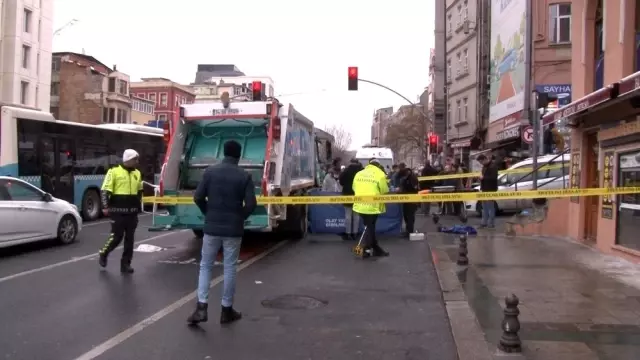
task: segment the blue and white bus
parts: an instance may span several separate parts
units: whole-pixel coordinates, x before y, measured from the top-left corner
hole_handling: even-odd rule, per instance
[[[121,162],[123,151],[128,148],[134,149],[140,153],[140,169],[146,182],[153,183],[158,179],[164,157],[165,145],[163,137],[163,129],[127,124],[90,125],[79,123],[56,120],[50,113],[32,109],[0,104],[0,175],[18,177],[36,186],[58,198],[63,199],[77,206],[86,220],[94,220],[100,217],[102,212],[99,192],[104,176],[109,168]],[[153,194],[153,188],[146,191]]]

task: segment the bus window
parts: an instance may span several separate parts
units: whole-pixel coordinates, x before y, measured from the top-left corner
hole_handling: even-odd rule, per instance
[[[40,163],[37,154],[37,142],[38,138],[37,133],[31,132],[30,126],[26,126],[25,122],[31,122],[33,121],[19,119],[18,124],[18,176],[40,176],[41,174]]]
[[[75,175],[105,175],[107,170],[109,169],[109,154],[106,145],[102,145],[79,142],[76,151]]]

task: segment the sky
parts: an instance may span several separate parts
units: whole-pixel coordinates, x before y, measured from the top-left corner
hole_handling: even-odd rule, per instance
[[[281,102],[290,103],[318,127],[341,126],[352,135],[351,149],[363,145],[370,141],[370,127],[375,108],[406,105],[405,100],[384,89],[360,82],[358,92],[347,92],[348,66],[358,66],[360,78],[377,82],[393,89],[415,102],[428,83],[429,53],[434,44],[434,1],[416,0],[376,1],[352,0],[348,1],[326,0],[320,3],[288,0],[244,0],[236,2],[215,0],[152,1],[148,0],[113,0],[106,2],[79,0],[54,0],[54,31],[76,18],[76,23],[61,30],[53,39],[53,51],[85,52],[109,66],[117,65],[118,70],[131,76],[132,81],[145,77],[163,77],[185,84],[194,82],[197,63],[234,64],[248,76],[271,76],[276,95]]]

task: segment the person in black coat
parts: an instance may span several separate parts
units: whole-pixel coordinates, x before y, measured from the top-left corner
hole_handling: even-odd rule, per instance
[[[362,165],[357,159],[352,159],[347,167],[341,173],[338,180],[342,188],[342,195],[347,196],[351,196],[355,195],[353,188],[353,181],[356,174],[363,169]],[[353,204],[344,204],[345,208],[345,231],[342,235],[343,240],[356,240],[359,228],[360,218],[357,213],[353,212],[352,209]]]
[[[419,189],[419,184],[417,176],[413,172],[411,168],[407,168],[404,163],[400,163],[397,177],[398,193],[401,194],[417,194]],[[405,223],[405,232],[403,233],[403,237],[409,237],[411,233],[413,233],[415,229],[415,217],[418,205],[415,203],[402,203],[403,219]]]
[[[498,191],[498,166],[493,159],[482,154],[477,157],[477,159],[483,166],[480,178],[480,190],[483,192],[494,192]],[[495,202],[492,200],[484,200],[482,203],[482,216],[481,227],[495,228]]]

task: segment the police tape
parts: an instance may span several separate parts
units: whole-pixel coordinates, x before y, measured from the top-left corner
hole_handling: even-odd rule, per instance
[[[598,188],[576,189],[541,190],[486,192],[475,192],[432,194],[406,194],[371,196],[305,196],[271,197],[257,196],[258,205],[279,204],[283,205],[294,204],[338,204],[361,203],[407,203],[430,202],[450,202],[517,199],[553,198],[596,196],[607,196],[640,193],[640,187],[620,187],[616,188]],[[194,204],[193,197],[166,197],[144,197],[143,202],[147,204],[183,205]]]
[[[474,172],[470,173],[450,174],[446,175],[424,176],[418,177],[418,180],[422,181],[439,180],[451,179],[468,178],[473,178],[478,177],[482,174],[479,172]],[[523,174],[532,172],[533,167],[525,167],[521,168],[511,169],[499,171],[499,174]],[[557,164],[555,165],[548,165],[540,167],[538,171],[545,170],[551,170],[564,168],[562,164]],[[569,166],[565,165],[566,173],[568,176],[569,172]]]

